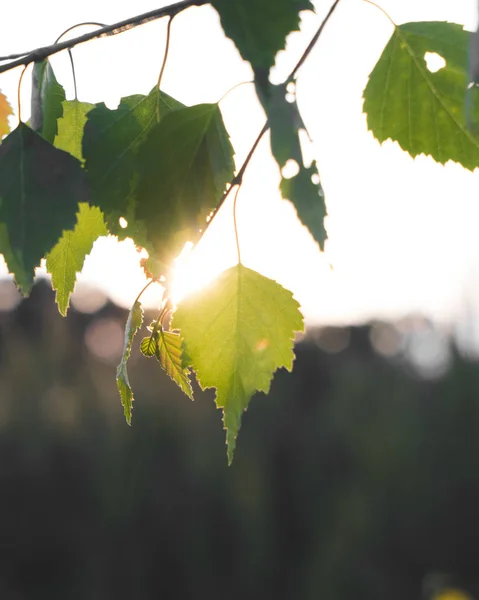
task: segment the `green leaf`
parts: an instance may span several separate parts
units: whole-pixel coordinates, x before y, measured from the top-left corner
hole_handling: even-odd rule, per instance
[[[200,228],[205,226],[207,216],[217,205],[234,173],[233,150],[217,104],[201,104],[167,113],[150,132],[138,154],[138,164],[140,177],[138,189],[138,204],[136,216],[145,223],[149,240],[153,243],[158,258],[169,265],[188,241],[196,242]]]
[[[84,173],[78,160],[67,153],[55,148],[23,123],[5,138],[0,146],[0,222],[4,224],[8,233],[8,246],[5,235],[0,243],[0,252],[11,256],[9,267],[25,294],[33,281],[33,270],[49,250],[57,243],[64,229],[72,229],[75,223],[75,216],[79,202],[88,202],[89,195]]]
[[[30,271],[26,271],[22,263],[17,258],[11,247],[8,230],[5,224],[0,222],[0,250],[8,266],[9,271],[15,275],[15,280],[23,295],[27,295],[30,293],[33,283],[33,279]]]
[[[411,22],[396,27],[378,62],[370,75],[368,83],[364,91],[364,111],[367,115],[368,126],[380,143],[391,138],[414,157],[423,153],[444,164],[449,160],[453,160],[472,170],[479,165],[479,138],[467,127],[465,115],[466,88],[468,83],[467,58],[470,36],[459,24],[441,22]],[[439,54],[446,62],[446,66],[434,73],[428,70],[425,56],[427,52]],[[478,90],[476,86],[470,92],[473,104],[477,104]]]
[[[220,15],[221,23],[226,35],[233,40],[243,58],[251,63],[254,69],[261,68],[268,71],[274,63],[277,52],[285,48],[285,41],[288,34],[293,31],[299,30],[299,10],[315,10],[310,0],[212,0],[212,4]]]
[[[298,304],[290,292],[277,283],[239,264],[224,272],[208,287],[182,301],[174,315],[172,326],[181,330],[186,352],[202,389],[216,387],[216,404],[224,410],[224,425],[227,430],[228,460],[231,465],[242,415],[255,391],[268,392],[273,373],[282,366],[291,372],[294,358],[293,345],[294,332],[303,330],[303,319]]]
[[[306,131],[295,97],[291,103],[286,100],[287,92],[286,84],[276,86],[268,83],[259,95],[268,118],[271,134],[271,149],[281,171],[290,160],[294,161],[298,167],[298,173],[291,178],[282,177],[280,188],[284,199],[291,201],[297,212],[298,217],[302,223],[309,231],[322,251],[327,237],[324,220],[327,215],[324,195],[315,161],[309,167],[305,166],[301,148],[299,135],[301,130]]]
[[[85,258],[91,251],[94,243],[98,237],[108,234],[100,208],[90,206],[80,202],[77,217],[77,222],[73,231],[64,231],[62,237],[46,258],[47,271],[52,275],[52,287],[56,292],[56,301],[61,315],[66,316],[69,305],[70,296],[73,292],[77,273],[82,270]]]
[[[136,159],[138,151],[148,132],[157,123],[157,103],[158,93],[155,87],[148,96],[136,95],[122,98],[117,109],[111,111],[102,103],[97,104],[88,114],[83,136],[83,154],[88,177],[92,190],[92,202],[103,210],[110,231],[127,236],[129,231],[122,231],[118,224],[119,217],[123,216],[130,222],[134,217],[138,180]],[[160,93],[160,113],[162,117],[170,111],[175,110],[183,105],[166,94]]]
[[[93,104],[82,102],[75,99],[63,102],[63,116],[58,121],[58,132],[55,138],[54,143],[55,147],[68,152],[78,160],[83,161],[82,147],[83,133],[87,118],[88,113],[94,108]]]
[[[295,207],[298,218],[309,231],[318,244],[320,249],[324,251],[324,245],[327,238],[327,234],[324,223],[327,214],[324,195],[319,179],[319,175],[315,161],[307,168],[301,165],[299,173],[295,176],[289,179],[283,177],[280,186],[281,192],[284,199],[289,199]]]
[[[156,356],[161,366],[171,378],[189,398],[193,400],[193,392],[189,377],[190,370],[184,366],[182,344],[181,336],[176,332],[164,331],[161,327],[156,332],[153,326],[151,335],[144,338],[140,345],[140,350],[145,356],[149,357]]]
[[[57,120],[63,116],[63,102],[65,99],[65,92],[62,86],[57,81],[52,68],[48,60],[34,62],[32,77],[31,120],[31,127],[45,139],[52,144],[57,134]]]
[[[125,329],[124,347],[121,361],[117,369],[117,374],[116,378],[122,404],[124,408],[124,413],[127,424],[131,425],[132,405],[134,399],[127,372],[127,363],[130,356],[134,337],[142,325],[143,319],[143,310],[139,301],[135,301],[129,313]]]

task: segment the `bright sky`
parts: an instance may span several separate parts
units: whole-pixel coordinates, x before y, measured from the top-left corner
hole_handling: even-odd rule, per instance
[[[413,160],[394,143],[378,144],[367,130],[361,98],[369,74],[391,34],[391,25],[380,11],[361,0],[343,0],[302,70],[297,88],[299,106],[312,137],[327,201],[329,238],[325,254],[321,254],[307,231],[300,225],[291,206],[282,200],[278,191],[279,175],[265,138],[249,168],[238,201],[238,221],[243,263],[281,282],[295,293],[309,322],[324,323],[357,321],[373,317],[395,317],[418,311],[441,321],[454,320],[471,302],[479,307],[479,235],[479,176],[451,163],[444,167],[425,157]],[[184,11],[173,23],[170,53],[162,89],[187,104],[216,101],[237,82],[252,80],[252,72],[222,33],[216,12],[208,6]],[[74,50],[79,99],[91,102],[103,101],[114,108],[121,96],[148,92],[156,82],[163,55],[166,21],[157,21],[112,38],[90,42]],[[93,0],[65,4],[64,0],[44,0],[40,3],[9,3],[2,7],[1,55],[50,44],[69,26],[84,21],[111,23],[168,3],[155,0],[100,2]],[[97,244],[85,265],[81,280],[100,285],[116,302],[130,306],[144,282],[133,247],[110,239]],[[206,238],[179,272],[178,291],[199,284],[236,261],[231,206],[227,204]],[[252,85],[242,85],[220,104],[240,165],[265,120]],[[464,24],[471,31],[476,26],[476,0],[433,0],[377,0],[397,23],[415,20],[447,20]],[[287,53],[279,54],[273,80],[280,82],[293,67],[331,3],[317,0],[318,15],[305,13],[301,32],[290,36]],[[53,67],[69,98],[73,96],[71,71],[67,54],[52,58]],[[16,93],[20,69],[0,76],[0,88],[9,98],[17,114]],[[30,87],[27,77],[22,86],[22,118],[28,119]]]

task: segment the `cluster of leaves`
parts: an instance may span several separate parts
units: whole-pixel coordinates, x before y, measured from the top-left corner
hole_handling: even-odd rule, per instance
[[[66,315],[77,275],[97,238],[110,233],[131,239],[150,254],[145,268],[154,282],[167,275],[170,265],[187,241],[197,242],[209,216],[216,213],[231,187],[242,182],[234,173],[233,149],[217,103],[186,106],[155,87],[148,95],[125,96],[113,111],[101,103],[94,105],[67,98],[47,59],[34,64],[31,120],[8,133],[9,105],[0,93],[0,136],[7,134],[0,146],[0,250],[24,295],[32,286],[34,269],[45,256],[61,315]],[[223,408],[228,447],[228,458],[231,463],[242,415],[255,391],[268,392],[273,374],[280,367],[292,370],[294,334],[303,330],[303,318],[291,292],[247,267],[239,263],[225,272],[207,288],[184,300],[175,312],[169,331],[164,324],[172,302],[166,297],[139,350],[147,357],[156,357],[161,366],[191,399],[193,395],[190,379],[193,370],[201,388],[215,387],[217,407]],[[426,22],[397,25],[364,90],[364,105],[369,127],[378,140],[394,139],[413,156],[424,153],[443,163],[451,159],[472,170],[479,165],[479,143],[474,124],[476,86],[468,86],[467,61],[469,34],[456,24]],[[308,0],[212,0],[225,32],[254,70],[256,89],[267,116],[273,154],[281,171],[290,160],[297,164],[297,172],[291,179],[283,176],[280,188],[284,199],[292,202],[300,219],[323,250],[326,237],[324,225],[325,201],[316,164],[305,164],[300,143],[300,132],[305,129],[295,97],[296,68],[283,85],[270,84],[269,73],[278,51],[284,48],[287,35],[299,27],[300,11],[314,9]],[[123,356],[116,375],[127,423],[131,422],[133,395],[126,367],[135,335],[144,324],[140,293],[128,316]],[[434,74],[427,68],[426,53],[442,55],[446,65]]]

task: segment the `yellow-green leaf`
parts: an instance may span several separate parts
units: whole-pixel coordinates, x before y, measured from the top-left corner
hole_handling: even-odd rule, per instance
[[[124,413],[127,424],[131,425],[132,406],[134,399],[132,390],[129,381],[127,369],[127,363],[131,353],[131,349],[134,337],[141,327],[143,320],[143,311],[139,301],[135,301],[130,311],[125,328],[125,332],[124,347],[121,361],[117,369],[117,384],[121,399],[122,404],[124,408]]]
[[[10,131],[9,123],[8,122],[8,118],[12,113],[12,109],[5,96],[5,95],[0,92],[0,139]]]
[[[303,331],[303,320],[298,303],[290,292],[277,283],[239,264],[220,275],[210,286],[185,299],[174,314],[172,326],[180,330],[189,360],[187,365],[193,367],[201,388],[216,387],[216,405],[224,410],[224,425],[227,432],[228,460],[231,465],[242,414],[256,390],[268,393],[273,373],[282,366],[291,372],[294,358],[293,345],[294,332]]]
[[[52,276],[52,285],[56,293],[56,299],[60,313],[66,317],[70,296],[73,292],[77,273],[82,270],[85,258],[91,251],[94,243],[98,237],[107,235],[108,231],[104,222],[103,215],[98,207],[90,207],[87,203],[80,203],[77,215],[77,222],[73,231],[64,231],[62,237],[46,257],[47,270]]]
[[[184,366],[182,343],[181,337],[177,332],[165,331],[161,328],[157,331],[153,331],[151,335],[144,338],[140,345],[140,350],[145,356],[149,357],[156,356],[161,366],[171,378],[189,398],[193,400],[193,392],[189,377],[190,372],[188,368]]]

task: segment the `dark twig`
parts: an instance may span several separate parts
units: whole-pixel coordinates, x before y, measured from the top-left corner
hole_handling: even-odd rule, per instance
[[[333,14],[340,0],[335,0],[327,14],[301,57],[291,73],[286,81],[292,81],[317,42],[325,26]]]
[[[211,216],[204,229],[201,237],[203,237],[215,217],[235,186],[240,186],[246,169],[259,143],[269,127],[268,121],[266,122],[261,130],[240,169],[231,182],[229,187],[224,193],[222,197],[212,213]]]
[[[100,29],[65,41],[60,43],[36,49],[29,53],[6,64],[0,66],[0,73],[6,72],[20,65],[27,65],[33,62],[42,60],[61,51],[91,40],[103,37],[115,35],[160,18],[167,16],[171,17],[191,6],[201,6],[209,3],[208,0],[182,0],[168,6],[135,16]]]
[[[213,212],[204,230],[201,237],[203,237],[213,220],[228,197],[232,189],[236,186],[241,186],[244,173],[257,147],[263,136],[269,128],[269,123],[267,120],[262,129],[258,135],[254,143],[240,169],[233,179],[230,185],[223,195]],[[340,0],[335,0],[333,4],[310,42],[290,74],[286,80],[288,82],[293,80],[302,65],[311,52],[318,40],[325,26],[334,12]]]

